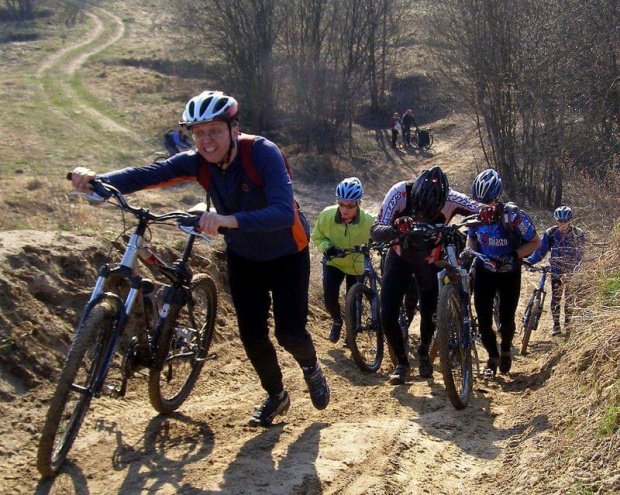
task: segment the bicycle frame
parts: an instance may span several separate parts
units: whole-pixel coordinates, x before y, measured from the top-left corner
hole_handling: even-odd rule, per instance
[[[116,196],[121,208],[134,214],[138,219],[138,223],[127,244],[119,266],[112,268],[106,263],[99,271],[97,280],[81,317],[78,330],[94,305],[104,297],[115,297],[119,302],[119,311],[116,317],[112,334],[104,355],[103,365],[94,381],[91,390],[77,390],[81,393],[86,393],[96,398],[100,397],[115,353],[128,318],[133,308],[143,280],[139,273],[138,264],[139,259],[148,265],[152,265],[171,282],[162,295],[162,304],[155,327],[149,332],[150,324],[146,325],[148,344],[151,361],[156,352],[160,334],[166,317],[173,305],[181,306],[189,302],[187,289],[192,279],[192,273],[188,266],[188,262],[196,237],[200,236],[210,242],[210,239],[197,231],[192,226],[179,225],[180,229],[189,234],[182,256],[171,267],[149,250],[144,236],[149,224],[156,220],[165,220],[187,218],[187,214],[178,212],[156,217],[144,208],[132,208],[122,199],[122,195]],[[124,301],[117,294],[104,291],[105,282],[112,276],[129,280],[130,288]],[[123,381],[118,394],[122,396],[125,392],[127,377],[123,376]],[[94,194],[87,196],[92,200],[102,201],[106,199]]]

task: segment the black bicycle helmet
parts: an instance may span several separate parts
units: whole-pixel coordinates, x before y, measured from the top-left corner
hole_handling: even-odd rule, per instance
[[[449,185],[447,177],[440,168],[436,166],[428,170],[423,171],[414,182],[412,189],[412,193],[411,203],[413,211],[426,219],[431,220],[438,216],[445,204],[449,193]]]

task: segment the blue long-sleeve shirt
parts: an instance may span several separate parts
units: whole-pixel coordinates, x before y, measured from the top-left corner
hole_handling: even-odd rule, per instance
[[[257,137],[252,148],[254,168],[263,181],[262,187],[254,183],[244,171],[240,152],[225,170],[207,162],[195,151],[180,153],[164,161],[137,168],[127,168],[102,175],[101,178],[109,182],[125,194],[148,188],[162,187],[183,181],[197,181],[202,167],[208,167],[211,177],[209,192],[217,213],[224,215],[234,215],[239,225],[238,229],[230,229],[225,236],[226,246],[238,255],[253,261],[266,261],[298,252],[307,246],[309,237],[309,226],[302,214],[296,210],[291,181],[281,153],[275,144],[262,137]]]
[[[571,226],[566,235],[562,234],[556,225],[546,230],[541,241],[540,247],[526,259],[531,263],[539,263],[550,250],[549,262],[553,274],[560,275],[573,272],[579,265],[582,261],[585,249],[585,236],[583,231],[575,226]]]

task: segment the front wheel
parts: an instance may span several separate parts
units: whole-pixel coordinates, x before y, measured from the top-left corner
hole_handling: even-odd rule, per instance
[[[466,407],[472,393],[473,383],[471,344],[464,324],[462,302],[458,287],[452,284],[446,284],[439,293],[436,330],[438,351],[444,382],[449,399],[456,409],[462,409]]]
[[[347,337],[347,342],[355,362],[362,371],[369,372],[376,372],[380,367],[384,351],[383,334],[378,310],[373,310],[373,304],[378,308],[378,294],[362,283],[356,283],[347,293],[345,305],[345,321]]]
[[[154,409],[163,414],[168,414],[178,409],[187,398],[196,382],[206,359],[213,336],[217,305],[217,292],[215,283],[208,275],[202,274],[195,277],[191,284],[191,298],[183,307],[171,310],[167,315],[160,334],[153,366],[149,374],[149,398]]]
[[[531,332],[534,330],[542,309],[540,304],[541,302],[536,294],[532,296],[532,300],[528,303],[524,317],[523,326],[523,333],[521,349],[521,355],[527,355],[527,349],[531,336]]]
[[[50,476],[56,473],[65,460],[80,428],[95,391],[93,387],[96,379],[105,363],[105,351],[108,346],[119,311],[120,302],[111,297],[105,297],[94,305],[83,318],[75,334],[48,410],[38,449],[37,467],[42,476]]]

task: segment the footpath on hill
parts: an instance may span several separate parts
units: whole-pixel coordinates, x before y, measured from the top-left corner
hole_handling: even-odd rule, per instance
[[[2,493],[209,493],[442,494],[543,493],[556,475],[549,472],[529,481],[526,461],[540,455],[539,445],[555,431],[543,407],[547,400],[544,388],[560,358],[555,350],[560,341],[548,337],[548,321],[544,320],[527,357],[515,356],[512,373],[492,381],[477,380],[469,407],[457,412],[448,400],[437,365],[432,379],[420,379],[416,373],[406,385],[395,387],[386,383],[391,366],[387,357],[378,373],[365,375],[355,365],[346,349],[325,339],[330,325],[320,305],[320,265],[317,253],[313,252],[311,317],[308,325],[332,391],[332,401],[326,411],[313,410],[301,373],[289,355],[278,350],[292,404],[289,413],[268,429],[252,429],[245,425],[252,410],[264,397],[238,339],[234,314],[224,294],[217,321],[217,336],[212,349],[218,358],[207,363],[192,395],[175,415],[158,416],[149,404],[144,377],[132,380],[127,396],[121,400],[102,398],[93,403],[64,468],[54,480],[41,480],[35,468],[36,447],[53,384],[43,379],[59,370],[70,333],[87,290],[87,269],[99,261],[108,244],[100,238],[62,233],[17,231],[0,233],[0,264],[2,324],[12,326],[20,341],[5,343],[0,380],[0,411],[4,419],[0,426],[0,456],[4,467],[0,487]],[[385,160],[360,174],[367,176],[365,207],[375,213],[385,192],[396,181],[415,176],[419,170],[440,164],[459,188],[474,176],[472,154],[477,138],[467,121],[456,118],[432,124],[437,129],[435,151],[423,154],[385,151]],[[312,222],[322,208],[333,202],[333,186],[303,180],[295,184],[299,199]],[[502,473],[520,465],[521,484],[509,484]],[[69,61],[68,51],[62,54],[63,66],[76,68],[84,54]],[[56,57],[42,65],[41,74],[49,74],[62,57]],[[529,291],[529,283],[524,283],[522,301]],[[7,352],[12,352],[13,367],[8,366]],[[410,329],[417,332],[417,318]]]

